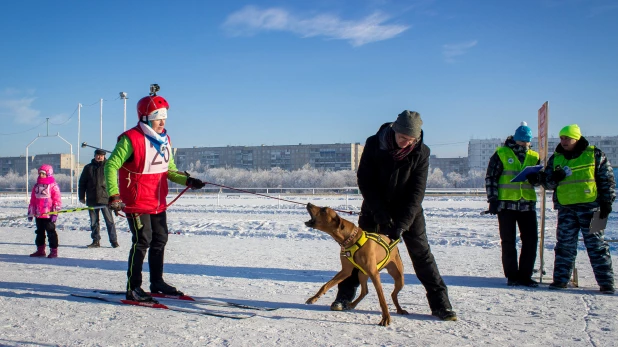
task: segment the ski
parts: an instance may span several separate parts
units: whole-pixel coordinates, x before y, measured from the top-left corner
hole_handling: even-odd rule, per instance
[[[208,305],[214,306],[225,307],[230,307],[242,309],[264,311],[272,311],[277,310],[277,308],[260,306],[256,306],[237,303],[233,302],[223,301],[205,298],[194,297],[186,295],[170,295],[158,293],[149,293],[153,298],[187,301]],[[125,292],[119,291],[114,291],[96,290],[94,291],[101,294],[116,295],[125,295]]]
[[[244,319],[253,317],[256,314],[252,313],[223,312],[204,309],[195,309],[152,302],[141,302],[105,296],[76,294],[72,293],[71,296],[92,299],[107,302],[116,303],[161,309],[180,312],[211,316],[223,318],[238,319]]]

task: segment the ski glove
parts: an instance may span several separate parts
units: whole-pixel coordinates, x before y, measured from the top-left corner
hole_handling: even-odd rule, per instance
[[[380,210],[375,213],[374,214],[373,218],[376,224],[378,224],[382,230],[383,229],[392,228],[393,226],[393,221],[389,214],[385,211],[384,210]]]
[[[499,201],[497,200],[493,200],[489,201],[489,208],[488,210],[491,215],[495,215],[498,214],[499,210]]]
[[[195,178],[189,177],[188,177],[186,181],[186,186],[191,188],[192,189],[200,189],[204,187],[206,185],[200,180]]]
[[[553,181],[557,183],[565,179],[567,175],[565,171],[562,167],[559,166],[555,168],[551,176]]]
[[[389,227],[391,228],[380,229],[380,233],[385,235],[387,236],[393,241],[400,239],[402,234],[405,230],[402,228],[395,228]]]
[[[54,214],[50,216],[50,219],[52,223],[56,223],[58,215],[57,217],[57,214]]]
[[[531,173],[527,175],[526,174],[526,178],[531,185],[535,186],[539,184],[540,184],[541,178],[541,177],[540,173],[536,172],[538,173]]]
[[[33,221],[33,217],[30,216],[26,218],[29,220],[27,221],[32,222]]]
[[[117,214],[117,212],[122,210],[123,209],[125,205],[122,201],[120,197],[121,196],[117,194],[109,197],[108,207],[112,210]]]
[[[603,219],[607,218],[612,211],[612,203],[610,202],[600,202],[600,218]]]

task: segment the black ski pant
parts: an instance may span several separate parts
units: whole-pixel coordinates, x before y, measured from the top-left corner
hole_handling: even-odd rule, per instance
[[[99,212],[101,212],[105,221],[110,243],[114,243],[117,242],[117,236],[113,216],[110,209],[106,206],[99,209],[89,210],[91,232],[91,237],[94,241],[98,241],[101,239],[100,232],[100,221]],[[99,207],[99,205],[93,207]]]
[[[41,246],[45,245],[46,233],[49,240],[49,248],[57,248],[59,244],[58,237],[56,230],[55,223],[51,222],[51,218],[35,218],[36,228],[35,232],[36,236],[35,241],[36,246]]]
[[[537,254],[538,232],[538,227],[536,211],[527,211],[501,210],[498,214],[499,229],[501,241],[503,270],[506,278],[516,281],[519,280],[525,281],[531,278]],[[518,225],[522,247],[518,264],[517,251],[516,229]]]
[[[142,286],[142,269],[144,260],[147,252],[150,271],[150,283],[163,281],[164,250],[168,239],[168,231],[166,219],[166,211],[158,214],[127,214],[127,219],[132,236],[132,245],[130,249],[128,263],[128,273],[127,290],[132,290]]]
[[[448,292],[447,287],[440,274],[434,257],[431,252],[426,233],[426,229],[424,215],[422,209],[415,217],[414,221],[409,230],[405,231],[402,235],[402,239],[408,251],[417,277],[426,290],[426,296],[432,311],[440,309],[452,309],[448,296]],[[354,299],[359,282],[358,277],[358,269],[354,269],[352,275],[340,283],[338,287],[337,301],[346,300],[350,301]],[[375,226],[360,226],[364,231],[374,232]]]

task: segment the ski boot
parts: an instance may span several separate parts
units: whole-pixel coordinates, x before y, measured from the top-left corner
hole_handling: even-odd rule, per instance
[[[159,293],[169,295],[174,295],[181,296],[185,294],[174,287],[166,283],[162,280],[158,281],[155,281],[150,284],[150,289],[151,293]]]
[[[131,289],[127,290],[126,295],[126,299],[129,300],[139,302],[143,302],[158,303],[158,301],[152,298],[152,296],[141,289],[141,287],[138,287],[132,290]]]

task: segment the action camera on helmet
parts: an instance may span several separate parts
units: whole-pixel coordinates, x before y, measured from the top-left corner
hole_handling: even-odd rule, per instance
[[[151,84],[150,87],[150,94],[151,96],[155,96],[156,94],[160,89],[159,85],[157,84]]]

